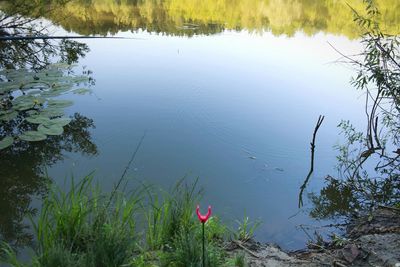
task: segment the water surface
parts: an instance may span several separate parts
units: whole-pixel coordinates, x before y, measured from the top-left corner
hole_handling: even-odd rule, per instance
[[[265,222],[257,235],[260,240],[278,242],[290,247],[303,244],[305,236],[294,228],[298,223],[312,223],[306,214],[287,219],[297,212],[298,189],[309,169],[309,143],[314,125],[319,114],[325,114],[326,120],[318,136],[317,167],[312,181],[315,189],[322,185],[322,177],[328,174],[334,174],[335,154],[332,148],[339,140],[336,125],[344,118],[357,122],[363,119],[362,102],[357,100],[360,93],[353,90],[348,83],[351,71],[342,66],[331,63],[338,57],[326,41],[335,43],[347,49],[351,47],[357,48],[357,44],[344,39],[320,34],[311,38],[299,34],[293,38],[275,37],[270,34],[258,35],[245,32],[237,33],[228,31],[216,36],[187,38],[158,36],[145,33],[120,35],[139,37],[143,40],[108,40],[88,42],[91,52],[81,63],[91,67],[96,77],[95,96],[76,97],[73,109],[93,119],[96,126],[93,135],[100,156],[88,158],[73,155],[50,170],[52,177],[64,177],[67,172],[82,175],[94,169],[103,186],[110,188],[119,178],[143,132],[147,130],[145,140],[130,173],[133,177],[169,188],[182,176],[199,177],[201,186],[206,189],[204,204],[210,203],[215,207],[215,213],[227,219],[240,218],[246,214],[252,218],[259,218]]]
[[[329,1],[297,1],[293,6],[287,1],[239,1],[228,2],[162,1],[158,6],[149,0],[138,3],[110,1],[92,1],[85,4],[78,1],[68,5],[61,20],[52,13],[46,17],[59,26],[54,27],[54,34],[100,34],[129,38],[125,39],[89,39],[84,41],[91,50],[76,68],[84,66],[91,70],[96,81],[92,95],[80,96],[68,95],[76,103],[67,110],[71,116],[78,112],[77,121],[81,123],[68,138],[55,144],[41,143],[30,153],[20,152],[13,163],[6,164],[4,192],[0,192],[7,210],[2,229],[8,233],[19,230],[9,226],[23,217],[11,207],[27,206],[31,200],[28,196],[43,190],[44,184],[40,169],[46,168],[50,177],[60,185],[72,175],[80,177],[94,170],[102,187],[109,191],[120,177],[142,135],[146,131],[144,142],[129,172],[133,187],[137,180],[169,188],[183,176],[193,179],[199,176],[199,183],[206,191],[202,205],[213,204],[214,214],[229,222],[245,216],[264,221],[257,233],[258,240],[277,243],[288,249],[301,248],[306,240],[306,235],[295,227],[301,224],[319,224],[308,216],[309,204],[298,213],[297,205],[299,188],[308,172],[309,164],[309,144],[316,120],[321,113],[326,117],[317,137],[316,166],[308,191],[317,191],[323,184],[323,177],[329,174],[335,175],[335,152],[332,147],[340,141],[336,125],[343,119],[349,119],[358,126],[364,126],[364,114],[361,93],[348,85],[354,70],[335,62],[340,56],[332,49],[331,44],[344,53],[350,54],[360,50],[361,46],[356,38],[357,30],[345,5]],[[378,2],[387,15],[384,20],[392,32],[398,29],[399,15],[388,6],[399,4],[390,0]],[[31,188],[14,197],[9,193],[14,181],[23,183],[22,188]],[[76,149],[69,149],[66,139],[75,145]],[[41,201],[33,201],[33,206],[39,206]],[[39,160],[35,153],[46,155]]]

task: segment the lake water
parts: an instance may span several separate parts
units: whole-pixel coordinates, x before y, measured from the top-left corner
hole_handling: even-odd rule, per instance
[[[3,235],[17,230],[12,225],[22,216],[12,208],[19,205],[40,206],[40,201],[30,198],[43,187],[30,175],[44,169],[55,182],[62,184],[71,176],[80,177],[93,171],[102,188],[110,190],[120,177],[141,137],[146,133],[143,143],[128,173],[134,187],[135,181],[145,181],[169,189],[184,175],[190,180],[199,177],[199,185],[205,189],[202,205],[212,204],[213,213],[231,224],[245,215],[263,222],[257,233],[257,240],[277,243],[288,250],[303,247],[307,237],[297,226],[301,224],[313,225],[328,223],[315,221],[308,216],[309,202],[301,210],[297,208],[299,188],[309,170],[310,140],[319,114],[326,116],[317,138],[315,171],[307,190],[316,192],[320,189],[327,174],[336,175],[334,145],[340,141],[339,130],[336,126],[343,119],[350,120],[357,126],[364,127],[363,93],[353,89],[349,82],[354,70],[345,65],[335,62],[340,56],[331,45],[345,54],[351,54],[360,50],[361,46],[355,37],[356,27],[351,25],[351,13],[345,13],[343,6],[337,7],[338,16],[335,25],[335,7],[313,5],[309,8],[309,1],[298,1],[291,7],[288,1],[250,1],[248,8],[245,1],[236,1],[236,9],[231,5],[215,6],[214,2],[202,5],[195,1],[187,1],[185,7],[180,1],[164,1],[163,13],[148,1],[138,4],[113,1],[94,1],[86,7],[72,4],[64,10],[65,14],[78,10],[75,17],[63,20],[48,16],[56,25],[53,33],[74,35],[81,34],[98,34],[121,37],[126,39],[96,39],[78,40],[87,44],[90,50],[79,62],[76,69],[86,66],[96,81],[91,95],[68,95],[64,98],[74,99],[74,105],[66,110],[70,116],[77,113],[93,121],[94,127],[82,133],[78,130],[71,140],[81,145],[76,149],[61,148],[55,149],[40,145],[31,153],[14,154],[15,161],[0,155],[1,166],[5,166],[0,198],[4,200],[1,220]],[[310,17],[311,11],[318,15],[319,9],[328,19]],[[400,16],[392,15],[389,25],[397,25]],[[38,160],[36,154],[50,155],[51,160]],[[14,187],[25,188],[15,196],[11,193]],[[379,1],[383,7],[391,1]]]

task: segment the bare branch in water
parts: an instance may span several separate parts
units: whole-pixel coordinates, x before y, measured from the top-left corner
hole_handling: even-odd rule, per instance
[[[312,174],[314,169],[314,161],[315,145],[315,141],[317,132],[319,129],[324,119],[324,116],[320,115],[316,124],[313,134],[312,140],[310,144],[311,146],[311,161],[310,170],[304,182],[300,188],[299,199],[298,206],[300,209],[303,205],[303,197],[302,199],[303,193]]]

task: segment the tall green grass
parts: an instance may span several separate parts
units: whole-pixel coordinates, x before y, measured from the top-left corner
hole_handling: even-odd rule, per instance
[[[50,190],[50,194],[44,201],[40,214],[31,220],[37,241],[33,249],[35,253],[30,263],[21,263],[12,249],[5,243],[1,248],[2,260],[12,266],[59,266],[63,267],[82,266],[94,267],[117,266],[169,266],[180,267],[201,266],[202,259],[201,240],[201,225],[194,215],[195,208],[202,195],[202,191],[198,189],[197,182],[188,183],[186,179],[181,179],[169,192],[156,190],[150,186],[142,185],[136,190],[128,194],[114,191],[110,194],[104,193],[94,181],[93,176],[89,175],[77,183],[71,180],[71,189],[67,192],[55,186]],[[230,236],[227,229],[215,215],[206,222],[206,261],[208,267],[227,265],[227,256],[223,248],[223,243]]]
[[[37,260],[41,266],[74,266],[78,265],[87,266],[120,266],[126,263],[132,257],[132,253],[135,249],[135,241],[136,237],[135,228],[135,212],[139,209],[140,195],[135,192],[128,197],[118,193],[111,199],[101,192],[100,188],[93,184],[93,176],[88,176],[76,185],[72,182],[71,190],[66,194],[58,188],[54,188],[44,203],[40,214],[37,223],[33,223],[38,242],[37,249]]]
[[[143,212],[146,219],[145,244],[146,249],[152,251],[161,251],[158,264],[161,266],[200,266],[201,262],[201,225],[195,216],[193,216],[196,204],[199,202],[202,195],[202,191],[197,189],[197,179],[191,184],[186,183],[186,179],[181,179],[170,192],[153,193],[155,191],[147,191],[147,205],[144,205]],[[209,266],[220,266],[224,258],[223,250],[220,247],[224,236],[227,232],[225,228],[215,216],[207,222],[207,228],[208,256]]]

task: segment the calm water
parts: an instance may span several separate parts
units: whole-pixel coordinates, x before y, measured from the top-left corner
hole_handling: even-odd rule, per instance
[[[314,125],[319,114],[326,115],[326,121],[318,136],[317,165],[312,187],[317,188],[322,184],[322,177],[329,173],[333,174],[335,159],[332,147],[339,139],[337,125],[343,117],[357,122],[363,120],[362,103],[356,100],[360,93],[353,90],[348,84],[351,72],[342,66],[329,64],[338,57],[327,44],[327,40],[347,48],[356,44],[342,38],[320,35],[310,38],[300,34],[293,38],[254,35],[246,33],[225,32],[216,36],[187,38],[158,36],[144,33],[123,36],[140,37],[144,40],[107,40],[88,42],[92,52],[81,62],[93,69],[96,79],[95,96],[76,97],[71,113],[77,111],[94,120],[96,127],[92,135],[100,154],[95,157],[85,157],[73,154],[49,170],[52,177],[59,177],[61,182],[67,174],[83,175],[95,169],[103,187],[110,188],[119,178],[143,132],[147,129],[147,135],[130,174],[135,178],[168,187],[174,184],[181,176],[200,177],[200,185],[206,189],[204,204],[213,204],[216,214],[228,219],[243,217],[245,213],[252,218],[260,218],[264,223],[257,236],[264,241],[275,241],[289,247],[303,244],[305,236],[294,228],[299,223],[311,223],[306,214],[287,219],[297,211],[298,189],[309,169],[309,143]]]
[[[329,174],[335,175],[335,152],[333,148],[340,140],[336,126],[342,119],[348,119],[358,126],[364,126],[363,103],[360,92],[353,89],[348,83],[354,71],[345,66],[334,62],[340,56],[330,47],[329,42],[347,55],[358,51],[362,47],[354,37],[357,30],[349,26],[351,16],[340,6],[338,10],[347,15],[337,16],[337,25],[348,25],[340,29],[330,16],[312,20],[308,13],[318,13],[319,8],[332,16],[335,11],[317,5],[310,11],[305,3],[298,1],[300,15],[284,6],[287,1],[250,1],[258,8],[250,12],[241,5],[231,11],[226,4],[220,13],[210,2],[206,10],[193,11],[188,0],[188,7],[173,1],[166,1],[162,12],[152,5],[116,4],[112,1],[94,1],[93,5],[85,8],[71,4],[64,12],[82,11],[69,20],[52,20],[60,26],[54,28],[54,33],[83,34],[96,33],[136,39],[93,39],[84,41],[90,49],[85,58],[80,59],[78,69],[83,65],[92,70],[96,83],[92,95],[81,96],[69,95],[65,97],[74,100],[74,105],[67,110],[70,115],[77,113],[93,121],[95,128],[78,128],[70,140],[80,145],[75,149],[41,144],[31,153],[18,152],[12,159],[0,158],[7,167],[3,174],[3,189],[0,193],[4,202],[2,228],[4,232],[18,231],[12,226],[22,215],[11,208],[25,205],[31,201],[30,196],[44,187],[37,172],[46,167],[51,178],[61,184],[72,175],[80,177],[94,170],[102,187],[109,190],[121,175],[143,133],[148,132],[129,173],[130,178],[169,188],[181,177],[199,178],[199,183],[206,191],[202,205],[213,204],[215,214],[230,222],[245,215],[264,221],[256,234],[260,241],[275,242],[288,249],[301,248],[306,240],[306,235],[295,227],[301,224],[322,224],[308,217],[309,203],[299,212],[297,205],[299,188],[308,172],[309,164],[309,144],[316,120],[321,113],[326,117],[317,137],[316,166],[308,191],[317,191],[323,184],[323,177]],[[391,29],[396,29],[398,16],[389,13]],[[279,22],[276,18],[280,9],[288,12]],[[52,160],[37,160],[37,152]],[[24,188],[17,194],[11,194],[14,187]],[[33,199],[32,206],[40,206],[40,201]],[[381,1],[382,6],[390,6],[391,1]],[[211,15],[207,18],[201,11]],[[138,11],[142,16],[134,17]]]

